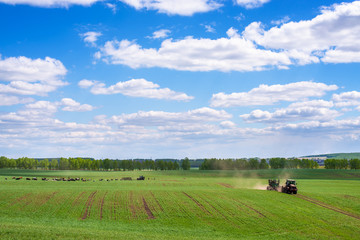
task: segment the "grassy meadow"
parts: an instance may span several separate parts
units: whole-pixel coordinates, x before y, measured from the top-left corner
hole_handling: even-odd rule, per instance
[[[0,169],[0,239],[182,239],[357,239],[360,234],[360,171],[318,169],[231,171],[151,171],[117,172],[12,170]],[[280,177],[283,183],[285,178],[295,178],[298,183],[298,195],[291,195],[265,190],[268,178]],[[27,181],[25,177],[77,177],[93,180],[84,182]],[[128,177],[137,178],[140,174],[146,177],[146,181],[106,181],[106,179]],[[12,176],[23,176],[22,180],[12,180]]]

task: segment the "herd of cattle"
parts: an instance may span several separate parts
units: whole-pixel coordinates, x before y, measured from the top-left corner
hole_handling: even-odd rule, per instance
[[[91,181],[95,182],[95,180],[83,178],[80,178],[76,177],[78,178],[51,178],[53,179],[47,178],[41,178],[42,181],[82,181],[84,182]],[[130,177],[125,177],[118,179],[119,178],[111,179],[99,179],[99,181],[116,181],[121,180],[119,181],[126,180],[130,180],[131,182],[132,178]],[[39,179],[36,177],[31,178],[27,177],[26,180],[33,180],[37,181]],[[12,179],[16,180],[20,180],[24,178],[22,177],[12,177]],[[137,180],[145,180],[145,178],[144,176],[140,176]],[[5,178],[5,180],[8,180],[8,178]]]

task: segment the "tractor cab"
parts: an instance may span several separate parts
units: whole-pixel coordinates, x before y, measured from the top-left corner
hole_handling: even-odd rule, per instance
[[[296,185],[296,181],[291,179],[287,179],[286,182],[287,187],[289,185]]]
[[[285,185],[286,186],[282,186],[281,191],[281,192],[291,194],[297,194],[298,189],[297,189],[296,185],[296,181],[291,179],[287,179]]]

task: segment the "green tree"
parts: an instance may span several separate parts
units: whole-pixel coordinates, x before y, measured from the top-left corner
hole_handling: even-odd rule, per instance
[[[349,165],[350,169],[356,169],[354,170],[360,169],[360,160],[358,159],[352,159],[349,161]]]
[[[250,169],[258,169],[259,167],[259,163],[258,159],[252,158],[250,159],[249,160],[249,165]]]
[[[0,159],[0,168],[8,168],[9,166],[8,161],[9,163],[9,159],[4,156],[1,156]]]
[[[261,159],[261,161],[259,165],[259,168],[262,169],[268,169],[269,168],[269,164],[267,163],[266,159]]]
[[[68,170],[69,168],[69,160],[66,158],[60,158],[59,163],[59,169],[62,170]]]
[[[185,159],[182,160],[181,167],[183,170],[190,170],[190,161],[186,156]]]
[[[111,164],[109,159],[107,158],[102,161],[103,163],[103,169],[107,171],[110,169],[110,164]]]
[[[39,163],[40,168],[45,169],[43,170],[48,170],[49,168],[49,160],[47,159],[42,159],[44,160],[40,160]]]

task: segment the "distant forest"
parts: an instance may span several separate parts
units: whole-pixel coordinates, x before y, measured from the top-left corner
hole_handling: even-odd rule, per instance
[[[321,157],[326,157],[328,159],[348,159],[346,160],[355,159],[360,159],[360,153],[358,152],[354,152],[356,153],[341,153],[323,154],[315,155],[303,156],[306,157],[314,157],[312,158]]]
[[[105,171],[117,171],[150,170],[189,170],[192,168],[196,168],[200,170],[244,170],[267,169],[296,169],[300,168],[305,169],[315,169],[320,167],[315,160],[291,158],[293,159],[280,158],[260,159],[256,158],[246,159],[215,159],[217,158],[192,160],[185,158],[180,160],[176,159],[155,159],[157,160],[145,159],[115,160],[109,159],[98,160],[91,158],[63,158],[37,159],[25,157],[13,159],[2,156],[0,159],[0,168],[32,169],[55,170],[82,170]],[[325,169],[360,169],[360,159],[355,159],[348,160],[346,159],[328,159],[324,161]]]

